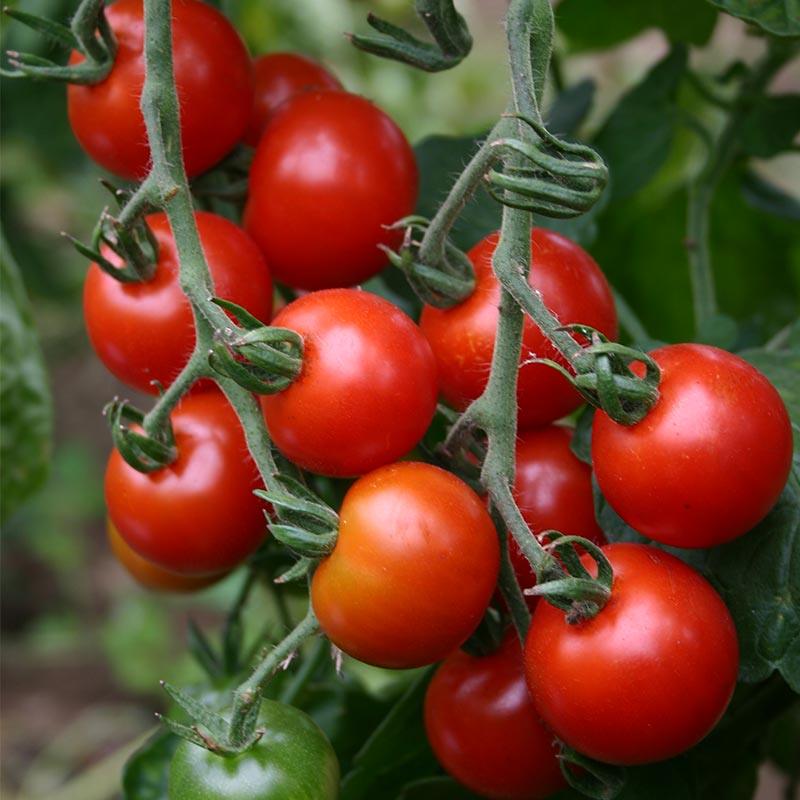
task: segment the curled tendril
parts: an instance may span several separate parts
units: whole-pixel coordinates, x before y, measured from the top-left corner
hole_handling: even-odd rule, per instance
[[[559,218],[570,218],[586,212],[597,202],[608,181],[608,171],[600,155],[589,146],[565,141],[553,136],[539,121],[526,117],[518,117],[538,135],[538,142],[505,137],[492,142],[492,147],[504,158],[514,155],[523,162],[523,166],[507,167],[503,172],[492,168],[486,177],[488,191],[496,200],[504,205],[534,212],[544,216]]]
[[[299,481],[281,473],[274,475],[270,486],[265,490],[256,490],[255,494],[272,505],[272,518],[268,526],[273,536],[287,546],[301,557],[297,565],[279,578],[280,583],[291,580],[306,572],[313,560],[329,554],[335,545],[338,534],[338,515],[314,493]]]
[[[540,539],[545,539],[544,550],[558,555],[558,560],[550,563],[557,565],[545,574],[537,577],[537,585],[524,591],[528,594],[545,597],[549,603],[566,612],[566,622],[573,624],[589,619],[598,613],[610,597],[613,578],[613,571],[610,563],[599,546],[580,536],[568,536],[552,530],[540,534]],[[584,549],[598,565],[597,578],[591,576],[578,555],[576,547]]]
[[[233,380],[242,387],[259,394],[272,394],[286,389],[300,373],[302,366],[303,342],[299,334],[289,329],[268,326],[235,303],[214,297],[213,302],[233,315],[242,327],[236,328],[232,327],[216,331],[209,357],[209,364],[217,372]]]
[[[377,35],[350,35],[351,43],[360,50],[386,58],[399,61],[429,72],[437,72],[453,68],[468,55],[472,46],[472,38],[465,20],[456,10],[452,0],[416,0],[416,11],[434,39],[434,43],[423,42],[399,27],[377,17],[370,12],[367,19],[369,25],[377,31]]]
[[[145,414],[125,400],[116,398],[103,409],[110,427],[113,443],[126,463],[138,471],[145,473],[156,471],[173,462],[178,456],[171,424],[168,422],[155,434],[146,433],[142,428]],[[130,424],[136,425],[140,430],[131,429]]]
[[[117,43],[104,12],[105,0],[83,0],[75,14],[69,27],[32,14],[8,8],[4,9],[4,13],[61,46],[79,51],[84,57],[81,62],[71,65],[60,65],[48,59],[28,53],[9,51],[7,55],[11,70],[0,70],[4,76],[13,78],[26,77],[55,80],[79,84],[95,84],[106,78],[113,65],[117,50]]]
[[[415,238],[415,234],[424,232],[431,223],[425,217],[411,216],[399,221],[392,228],[401,227],[405,229],[403,242],[398,252],[382,247],[392,265],[400,269],[406,277],[412,289],[422,302],[438,308],[448,308],[458,304],[471,295],[475,287],[474,269],[468,257],[450,242],[446,242],[441,263],[437,265],[425,264],[417,258],[422,239]]]

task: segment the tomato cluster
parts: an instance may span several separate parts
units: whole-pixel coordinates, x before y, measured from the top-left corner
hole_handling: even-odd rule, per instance
[[[782,400],[766,378],[736,355],[703,345],[668,345],[650,354],[661,371],[658,399],[643,421],[625,427],[598,410],[593,425],[590,467],[572,452],[573,429],[562,421],[583,402],[566,373],[572,368],[530,318],[525,323],[518,376],[518,434],[513,495],[533,537],[554,530],[599,544],[615,572],[608,601],[595,616],[567,623],[562,609],[527,596],[533,619],[524,645],[509,631],[496,651],[477,658],[460,651],[494,601],[501,559],[500,541],[485,502],[461,477],[438,466],[409,459],[434,419],[438,396],[463,411],[486,387],[496,338],[500,287],[491,265],[500,234],[489,234],[468,253],[477,280],[473,294],[449,309],[424,307],[418,324],[390,302],[357,287],[385,267],[384,248],[398,248],[403,234],[391,225],[414,210],[418,181],[414,154],[398,125],[368,100],[347,92],[333,75],[305,57],[276,53],[251,61],[238,35],[221,14],[197,0],[173,3],[175,59],[185,166],[192,177],[214,166],[240,141],[255,147],[242,226],[205,211],[194,215],[216,296],[245,308],[253,318],[300,335],[302,370],[286,388],[260,398],[264,421],[276,448],[298,467],[316,475],[355,479],[341,503],[337,543],[312,574],[311,603],[324,633],[342,652],[369,664],[398,669],[443,662],[428,688],[424,719],[432,748],[445,769],[472,790],[497,798],[542,798],[563,786],[555,740],[593,758],[613,764],[638,764],[672,757],[702,740],[724,712],[736,681],[739,645],[729,612],[709,582],[683,562],[651,545],[607,544],[596,517],[594,478],[607,501],[630,526],[653,541],[686,548],[714,546],[746,533],[768,512],[785,484],[792,457],[791,427]],[[108,461],[105,484],[111,547],[135,578],[150,588],[187,592],[211,584],[253,554],[265,538],[267,506],[252,493],[262,484],[235,413],[211,379],[199,380],[171,412],[174,460],[148,472],[137,471],[115,450]],[[174,382],[195,348],[194,313],[181,288],[175,243],[165,214],[145,217],[158,253],[152,274],[137,282],[119,282],[113,272],[123,261],[110,245],[88,271],[83,298],[91,344],[112,373],[132,388],[157,393]],[[69,113],[77,139],[97,162],[124,178],[143,178],[150,162],[138,100],[143,80],[141,0],[118,0],[107,13],[120,46],[111,74],[100,84],[69,88]],[[305,742],[304,771],[265,735],[251,756],[225,760],[183,743],[173,762],[170,798],[229,797],[245,771],[265,795],[276,778],[287,796],[333,797],[336,759],[308,722],[273,704],[264,713]],[[619,333],[612,291],[599,266],[580,246],[552,230],[533,228],[529,283],[563,325],[581,322],[613,340]],[[521,589],[531,590],[537,577],[514,539],[509,554]],[[273,278],[297,297],[273,317]],[[597,572],[596,554],[581,556],[586,569]]]

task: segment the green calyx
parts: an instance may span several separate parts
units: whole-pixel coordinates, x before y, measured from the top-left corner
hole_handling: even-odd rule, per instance
[[[543,548],[549,557],[537,573],[537,585],[527,590],[526,594],[544,597],[549,603],[566,612],[566,619],[569,624],[577,624],[592,618],[601,611],[611,594],[613,575],[611,564],[598,546],[585,538],[576,536],[567,536],[556,531],[547,531],[540,536],[547,541]],[[597,577],[593,577],[583,565],[575,547],[583,548],[596,562],[598,570]]]
[[[371,13],[367,17],[368,24],[378,33],[373,35],[350,35],[350,42],[360,50],[389,59],[400,61],[425,71],[436,72],[449,69],[460,63],[469,53],[472,47],[472,38],[465,20],[456,10],[452,0],[416,0],[416,12],[434,39],[434,43],[421,41],[401,28],[377,17]]]
[[[272,518],[268,526],[272,535],[300,556],[302,571],[296,575],[291,570],[280,578],[281,582],[289,581],[308,571],[310,565],[308,561],[326,556],[333,550],[338,536],[339,516],[307,487],[295,479],[283,474],[275,474],[267,490],[257,490],[255,494],[272,505]]]
[[[300,335],[291,330],[266,325],[237,304],[214,297],[212,302],[236,317],[242,328],[227,327],[216,331],[209,355],[209,364],[213,370],[231,379],[244,388],[258,394],[272,394],[285,390],[300,373],[302,366],[303,343]]]
[[[24,77],[54,80],[79,84],[94,84],[104,80],[112,69],[117,50],[116,40],[107,21],[104,10],[104,0],[83,0],[75,14],[69,27],[59,24],[38,16],[14,9],[4,8],[5,14],[62,46],[79,51],[85,59],[76,65],[60,65],[50,60],[28,53],[9,51],[7,55],[11,70],[0,70],[5,77],[19,78]]]
[[[154,433],[145,432],[142,428],[146,416],[127,401],[115,399],[105,407],[103,412],[107,419],[115,448],[129,465],[138,471],[145,473],[154,472],[172,463],[177,457],[177,451],[171,426],[168,420]],[[139,431],[131,429],[130,422],[141,428]]]
[[[423,303],[439,308],[450,308],[462,302],[473,293],[475,286],[474,269],[468,257],[450,242],[445,239],[440,261],[436,264],[425,263],[420,258],[421,240],[415,238],[415,234],[426,232],[431,222],[417,215],[400,220],[395,227],[405,227],[404,240],[399,252],[394,252],[385,247],[382,248],[391,264],[402,271],[412,289]]]
[[[504,137],[491,142],[491,146],[501,158],[508,160],[512,156],[516,156],[513,165],[508,165],[502,170],[491,169],[486,176],[487,188],[491,195],[501,204],[555,218],[568,218],[578,216],[586,212],[597,202],[608,181],[608,170],[600,155],[589,146],[565,141],[554,136],[538,121],[528,116],[510,115],[528,126],[521,129],[522,138]]]

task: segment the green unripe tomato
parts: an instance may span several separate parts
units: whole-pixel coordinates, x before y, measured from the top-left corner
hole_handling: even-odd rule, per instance
[[[338,796],[339,768],[337,757],[328,739],[312,719],[298,708],[265,699],[258,725],[266,731],[256,745],[238,756],[224,757],[185,741],[179,745],[171,761],[169,779],[169,800],[334,800]]]

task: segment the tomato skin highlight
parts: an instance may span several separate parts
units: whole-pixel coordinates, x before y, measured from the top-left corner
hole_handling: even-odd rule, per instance
[[[301,297],[279,312],[272,324],[299,332],[304,342],[303,366],[300,375],[285,391],[261,397],[265,419],[276,446],[291,460],[311,472],[340,477],[357,476],[402,457],[416,445],[432,420],[436,405],[436,365],[428,344],[416,325],[403,312],[384,299],[361,290],[343,289],[317,292]]]
[[[425,726],[428,739],[438,760],[449,774],[469,789],[485,797],[506,800],[536,800],[547,797],[566,785],[559,767],[554,737],[539,720],[527,690],[522,663],[522,650],[514,630],[507,632],[497,652],[479,658],[460,651],[449,656],[437,670],[428,688],[425,700]]]
[[[423,308],[420,325],[431,344],[439,367],[440,390],[446,401],[458,410],[463,409],[481,394],[488,380],[499,314],[500,287],[492,271],[491,260],[500,235],[496,232],[486,237],[469,251],[468,255],[475,268],[476,288],[472,295],[459,305],[448,309],[438,309],[428,305]],[[592,326],[614,340],[618,335],[617,321],[613,298],[608,282],[590,255],[574,242],[550,230],[535,227],[531,232],[532,266],[529,278],[530,285],[540,291],[546,305],[564,324],[580,322]],[[568,414],[581,404],[582,398],[563,376],[547,365],[527,363],[520,367],[517,398],[520,430],[546,425]],[[534,357],[551,359],[566,366],[565,362],[530,318],[525,318],[521,362]]]
[[[171,415],[178,456],[172,464],[151,473],[140,473],[125,462],[117,450],[113,450],[108,462],[105,479],[105,497],[110,519],[124,540],[135,552],[163,569],[183,575],[214,575],[234,568],[258,547],[266,533],[264,506],[251,492],[262,484],[247,450],[243,433],[233,410],[220,392],[210,391],[187,395]]]
[[[481,499],[461,479],[433,465],[401,461],[374,471],[360,478],[347,492],[340,511],[339,537],[332,553],[319,564],[312,581],[311,601],[323,631],[343,652],[372,665],[402,669],[430,664],[448,655],[462,644],[478,625],[493,593],[499,569],[499,546],[495,529]]]
[[[521,513],[533,533],[538,534],[548,530],[556,530],[566,535],[582,536],[599,545],[606,545],[606,539],[595,518],[591,473],[591,468],[576,457],[569,448],[574,431],[564,426],[553,425],[545,428],[525,431],[519,435],[516,447],[516,466],[513,492]],[[513,538],[509,536],[509,553],[521,590],[532,588],[536,583],[535,573]],[[525,595],[529,607],[532,611],[538,602],[538,597]]]
[[[663,370],[658,401],[643,420],[630,428],[617,424],[600,411],[595,415],[592,438],[593,463],[599,486],[611,506],[633,529],[661,543],[687,548],[716,546],[750,531],[776,503],[791,470],[793,442],[790,420],[780,395],[763,374],[738,356],[708,345],[682,344],[661,347],[650,354]]]
[[[107,537],[111,550],[119,562],[132,578],[143,587],[153,591],[175,593],[189,593],[201,590],[217,582],[225,577],[227,573],[203,576],[182,575],[170,572],[144,559],[129,546],[121,536],[111,521],[107,520]]]
[[[595,618],[569,626],[563,612],[545,602],[538,603],[524,648],[526,678],[535,706],[544,723],[567,745],[597,760],[613,764],[633,765],[663,760],[687,750],[707,735],[724,713],[735,687],[738,668],[738,640],[731,615],[717,592],[700,574],[672,555],[646,545],[619,543],[602,548],[615,570],[611,599]],[[596,564],[585,554],[582,563],[596,575]]]
[[[262,132],[279,107],[289,99],[303,92],[314,90],[341,90],[342,86],[338,79],[321,65],[306,56],[295,53],[276,52],[265,54],[254,59],[253,64],[255,91],[253,111],[244,141],[254,147],[258,145]]]
[[[309,290],[350,286],[363,282],[383,269],[388,261],[377,246],[384,245],[396,250],[402,241],[402,230],[388,231],[385,227],[412,213],[417,200],[418,176],[414,153],[400,128],[382,111],[362,97],[340,91],[311,91],[295,97],[275,114],[259,142],[250,172],[249,195],[244,217],[245,227],[261,248],[276,278],[291,287]]]
[[[153,279],[144,282],[122,283],[93,263],[86,274],[83,297],[84,318],[91,343],[99,358],[114,375],[129,386],[150,393],[156,393],[155,380],[166,387],[174,380],[191,355],[195,340],[194,325],[191,307],[180,286],[177,251],[166,214],[158,213],[145,218],[158,242],[159,255]],[[207,212],[195,212],[196,223],[217,296],[243,306],[266,324],[271,318],[273,294],[270,273],[259,250],[243,230],[223,217]],[[110,249],[103,247],[103,256],[117,266],[122,262]],[[213,384],[205,380],[201,385],[207,389]]]
[[[292,706],[265,699],[256,725],[265,732],[252,748],[237,756],[223,757],[186,741],[181,741],[170,763],[168,794],[169,800],[332,800],[338,797],[339,767],[336,755],[328,739],[312,719],[302,711]]]
[[[184,163],[188,176],[193,177],[210,168],[225,156],[242,137],[249,121],[253,99],[253,76],[249,54],[237,31],[219,11],[199,0],[172,0],[173,60],[180,107],[180,124]],[[139,107],[145,71],[143,46],[144,26],[142,0],[118,0],[106,8],[106,16],[118,42],[118,51],[109,75],[100,83],[92,85],[70,84],[67,88],[67,110],[72,130],[84,150],[99,165],[125,179],[140,180],[146,176],[150,165],[150,156],[144,120]],[[84,59],[80,53],[73,51],[68,62],[75,65]]]

